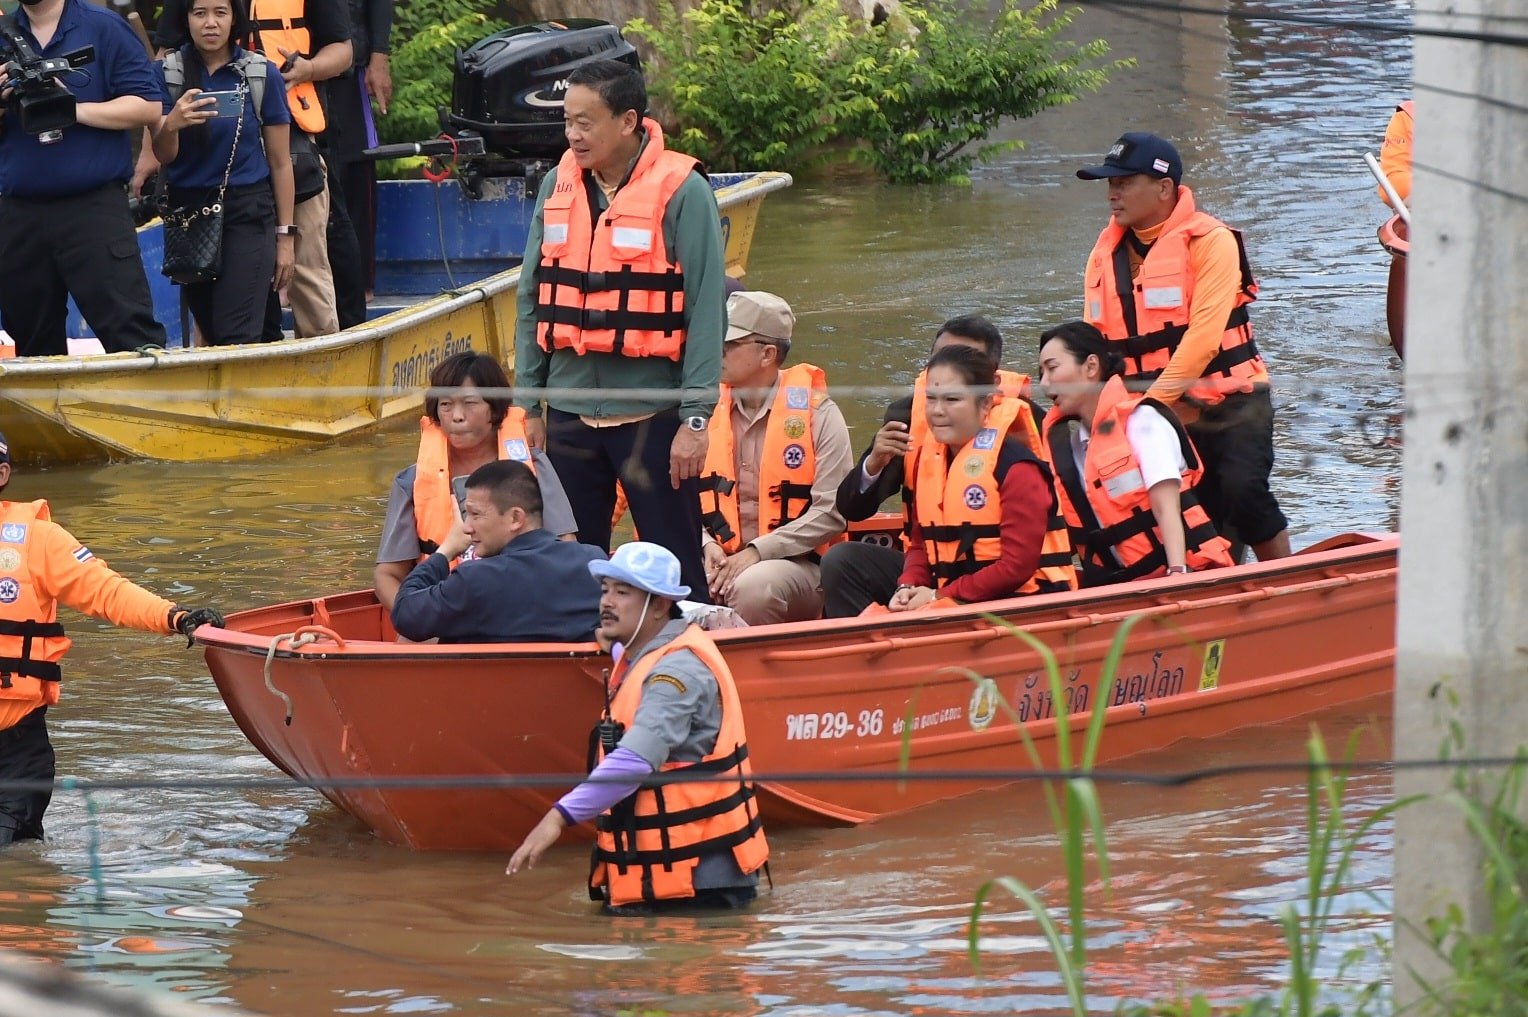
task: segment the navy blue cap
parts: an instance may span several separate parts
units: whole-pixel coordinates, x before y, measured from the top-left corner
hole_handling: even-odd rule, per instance
[[[1176,185],[1181,183],[1182,161],[1176,148],[1169,142],[1158,136],[1143,132],[1128,132],[1120,137],[1109,150],[1102,165],[1082,168],[1075,173],[1078,178],[1087,180],[1143,174],[1159,178],[1170,178]]]

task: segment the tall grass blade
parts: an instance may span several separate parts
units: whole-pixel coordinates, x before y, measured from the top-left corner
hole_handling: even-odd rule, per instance
[[[980,935],[979,924],[986,900],[994,888],[1001,888],[1022,902],[1036,920],[1056,962],[1074,1017],[1088,1017],[1081,973],[1072,963],[1060,932],[1044,904],[1033,890],[1021,881],[1010,877],[998,877],[985,883],[978,889],[968,930],[968,948],[973,968],[979,972]]]

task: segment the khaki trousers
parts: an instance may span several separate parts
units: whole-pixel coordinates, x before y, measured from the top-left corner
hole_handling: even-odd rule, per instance
[[[293,278],[287,289],[288,302],[293,314],[295,335],[302,338],[328,335],[339,331],[333,276],[328,257],[327,230],[330,200],[327,186],[321,193],[295,206],[294,217],[299,233],[296,245]]]
[[[804,558],[761,561],[751,566],[739,575],[725,603],[735,611],[751,626],[781,622],[810,620],[821,618],[823,605],[819,565]]]

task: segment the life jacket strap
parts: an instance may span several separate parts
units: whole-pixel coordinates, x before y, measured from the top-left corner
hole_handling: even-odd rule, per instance
[[[12,687],[11,677],[16,675],[34,678],[41,681],[61,682],[61,668],[57,662],[53,662],[14,657],[0,657],[0,689],[8,689]]]
[[[610,309],[596,309],[555,305],[537,304],[535,320],[548,326],[571,325],[578,327],[580,331],[613,330],[620,332],[631,331],[674,333],[683,331],[686,325],[684,313],[680,311],[636,311],[624,308]]]
[[[584,294],[620,290],[639,290],[682,294],[684,287],[684,275],[676,269],[660,272],[639,272],[627,268],[617,272],[601,271],[583,271],[562,267],[558,261],[538,268],[537,277],[538,283],[570,287]]]

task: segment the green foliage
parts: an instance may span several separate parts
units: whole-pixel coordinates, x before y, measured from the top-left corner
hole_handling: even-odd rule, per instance
[[[402,0],[395,6],[391,71],[395,89],[388,115],[376,118],[380,142],[397,143],[427,139],[441,132],[436,107],[450,104],[455,52],[506,26],[488,14],[496,6],[493,0]]]
[[[1058,9],[1059,0],[1041,0],[1027,11],[1020,0],[1004,0],[990,22],[957,7],[951,0],[904,0],[903,17],[874,28],[845,14],[837,0],[801,0],[786,10],[754,11],[748,0],[704,0],[682,16],[666,1],[655,26],[639,18],[626,24],[626,32],[644,38],[655,50],[658,65],[648,77],[655,104],[675,127],[672,146],[700,157],[713,170],[799,169],[839,151],[895,182],[921,183],[961,180],[972,166],[1020,143],[985,141],[1004,119],[1030,116],[1097,90],[1123,62],[1099,65],[1109,46],[1102,39],[1079,45],[1060,38],[1073,13]]]

